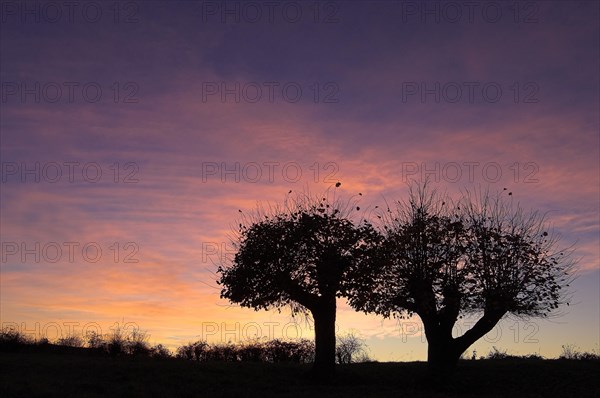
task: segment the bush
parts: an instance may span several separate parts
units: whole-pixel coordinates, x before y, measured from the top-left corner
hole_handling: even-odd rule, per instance
[[[508,354],[506,350],[500,351],[497,347],[493,346],[489,353],[487,355],[486,359],[492,359],[496,360],[499,359],[505,359],[512,358],[512,356]]]
[[[96,332],[92,331],[91,331],[87,333],[86,337],[87,341],[87,345],[89,348],[105,352],[107,352],[107,343],[103,338],[101,335]]]
[[[513,359],[536,360],[542,360],[545,358],[538,353],[534,353],[518,356],[520,355],[514,355],[508,354],[506,350],[501,350],[494,346],[493,346],[489,353],[485,357],[481,356],[480,359],[502,360],[507,359]],[[475,351],[473,351],[473,359],[475,359]]]
[[[125,342],[125,349],[126,353],[130,355],[143,356],[150,356],[151,352],[150,347],[148,341],[147,341],[149,337],[146,331],[142,331],[138,329],[134,329],[131,334],[126,337]]]
[[[88,347],[102,351],[114,356],[119,355],[152,356],[152,351],[148,341],[149,336],[146,331],[142,331],[138,329],[133,329],[131,333],[127,334],[120,327],[116,327],[112,333],[103,337],[94,332],[90,332],[87,337]]]
[[[47,338],[42,338],[37,341],[17,330],[6,328],[0,332],[0,350],[11,350],[16,347],[32,345],[39,347],[55,346],[80,348],[85,346],[93,352],[115,356],[125,355],[144,356],[162,359],[175,357],[182,359],[196,361],[219,361],[236,362],[240,361],[282,363],[313,363],[315,355],[315,345],[313,341],[307,339],[262,341],[257,339],[235,344],[231,343],[210,345],[205,341],[198,341],[178,347],[174,354],[162,344],[150,346],[147,332],[134,328],[128,335],[123,328],[117,326],[110,334],[102,335],[94,331],[88,331],[84,338],[76,335],[69,335],[58,339],[55,344],[51,344]],[[336,350],[337,363],[373,362],[366,353],[364,341],[353,334],[349,334],[338,338]]]
[[[233,362],[238,361],[237,348],[234,344],[230,343],[225,344],[217,344],[212,346],[208,346],[208,350],[206,352],[207,360],[214,361],[220,361]]]
[[[170,350],[162,345],[163,344],[158,344],[156,345],[151,347],[149,351],[150,351],[150,355],[152,358],[163,359],[171,358],[172,354]]]
[[[59,338],[56,343],[56,345],[60,346],[73,347],[82,347],[84,346],[84,342],[82,338],[76,335],[67,335],[69,336]]]
[[[0,333],[0,348],[7,350],[15,349],[21,346],[30,345],[34,344],[34,340],[30,337],[16,330],[9,328],[4,328]]]
[[[176,354],[176,358],[178,358],[188,360],[194,360],[195,358],[194,359],[193,343],[189,343],[186,345],[184,345],[177,348]]]
[[[108,335],[106,347],[109,354],[114,356],[128,353],[127,352],[126,347],[126,340],[120,327],[117,327],[112,334]]]
[[[196,342],[181,346],[177,349],[176,356],[178,358],[189,360],[200,361],[206,361],[208,358],[208,351],[209,345],[204,341],[196,341]]]
[[[574,360],[600,360],[600,355],[594,351],[590,352],[581,352],[579,348],[571,344],[566,345],[562,345],[562,352],[559,357],[559,359]]]
[[[295,341],[285,341],[277,339],[261,343],[259,340],[251,340],[243,343],[233,344],[232,343],[222,344],[210,345],[204,341],[199,341],[181,346],[176,350],[176,357],[183,359],[197,361],[226,361],[231,362],[244,361],[277,363],[282,362],[309,363],[313,361],[314,357],[314,344],[311,340],[302,339]]]
[[[530,360],[543,360],[544,358],[544,357],[537,353],[533,353],[523,356],[522,358]]]
[[[237,354],[238,359],[241,361],[262,362],[265,361],[265,349],[264,345],[257,340],[252,340],[245,343],[238,345]]]
[[[352,333],[350,333],[344,336],[338,337],[336,348],[336,360],[338,364],[347,364],[355,362],[372,362],[365,350],[366,345],[363,339],[361,339]]]
[[[265,357],[265,361],[275,363],[284,362],[305,363],[312,362],[314,358],[314,344],[311,340],[302,339],[295,341],[286,341],[275,339],[264,343]]]
[[[315,345],[313,341],[305,339],[301,339],[296,342],[295,349],[291,357],[294,362],[303,363],[311,363],[314,361],[315,353]]]

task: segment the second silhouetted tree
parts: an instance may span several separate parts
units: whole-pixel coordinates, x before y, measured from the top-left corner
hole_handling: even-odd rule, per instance
[[[428,364],[435,378],[443,379],[452,373],[461,355],[469,346],[489,332],[508,313],[523,317],[546,316],[566,302],[565,290],[571,278],[570,273],[574,264],[568,252],[557,247],[557,238],[548,232],[544,217],[535,212],[527,212],[500,195],[493,196],[488,193],[466,194],[454,204],[448,197],[428,191],[426,185],[411,190],[408,200],[396,202],[396,208],[388,209],[380,216],[385,239],[380,252],[381,262],[370,262],[371,271],[354,274],[352,283],[357,287],[349,296],[351,305],[356,309],[388,316],[404,317],[416,314],[421,318],[428,343]],[[480,316],[475,324],[461,336],[453,337],[452,331],[458,319],[466,314]]]

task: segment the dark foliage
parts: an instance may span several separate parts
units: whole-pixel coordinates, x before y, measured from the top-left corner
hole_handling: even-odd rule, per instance
[[[473,195],[467,192],[460,200],[453,202],[449,197],[432,192],[424,185],[412,191],[407,201],[397,201],[395,209],[389,209],[380,216],[385,239],[380,251],[381,262],[365,263],[372,268],[370,272],[361,272],[353,275],[353,284],[358,287],[349,295],[351,305],[356,309],[388,316],[402,317],[417,314],[423,322],[428,343],[428,361],[434,374],[449,376],[463,351],[492,329],[502,317],[509,313],[519,316],[547,316],[568,300],[565,291],[569,284],[574,263],[566,250],[557,248],[557,238],[548,232],[544,217],[534,212],[528,213],[499,196],[493,197],[488,193]],[[465,314],[481,314],[473,327],[461,336],[453,338],[452,330],[457,320]]]
[[[314,345],[310,340],[302,339],[295,341],[285,341],[276,339],[264,342],[256,341],[251,341],[243,343],[233,344],[217,344],[211,345],[203,341],[198,341],[193,343],[189,343],[178,348],[176,356],[182,359],[203,362],[213,361],[230,362],[258,362],[281,363],[309,363],[313,361],[314,357]]]
[[[311,313],[315,326],[315,373],[326,378],[332,374],[335,361],[335,331],[336,297],[348,297],[350,274],[366,268],[362,264],[374,258],[375,249],[381,237],[367,220],[353,222],[352,215],[361,209],[352,202],[344,203],[330,200],[326,197],[314,198],[299,196],[286,202],[283,209],[276,209],[266,214],[258,210],[249,220],[243,219],[240,223],[234,243],[237,249],[233,262],[230,266],[219,267],[220,278],[218,283],[223,286],[220,297],[256,310],[290,306],[293,313]]]
[[[4,398],[37,396],[86,397],[119,397],[140,396],[173,397],[254,397],[258,394],[262,397],[385,397],[408,396],[412,398],[431,397],[495,397],[597,397],[600,390],[600,379],[596,376],[600,370],[600,361],[547,360],[508,359],[496,360],[461,361],[458,366],[462,375],[444,387],[427,382],[425,363],[367,363],[340,365],[333,383],[326,386],[308,381],[302,376],[310,365],[289,363],[223,362],[194,362],[174,359],[163,360],[141,357],[109,357],[105,355],[90,356],[80,350],[71,352],[34,351],[2,353],[0,357],[0,395]]]

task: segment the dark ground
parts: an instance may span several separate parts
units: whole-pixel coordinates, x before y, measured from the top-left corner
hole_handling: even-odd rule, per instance
[[[311,382],[305,374],[310,365],[255,363],[197,363],[175,359],[155,359],[96,355],[84,349],[71,349],[63,351],[46,351],[0,352],[0,396],[4,398],[13,397],[122,397],[140,396],[159,397],[358,397],[533,397],[600,397],[600,361],[516,359],[461,361],[454,381],[443,389],[426,380],[426,364],[421,362],[405,363],[367,363],[338,366],[336,379],[331,385],[321,385]]]

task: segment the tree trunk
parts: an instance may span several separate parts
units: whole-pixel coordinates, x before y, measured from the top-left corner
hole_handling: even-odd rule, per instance
[[[457,346],[454,340],[450,337],[449,339],[441,339],[435,342],[429,340],[428,349],[428,367],[431,375],[438,381],[446,381],[452,376],[455,371],[459,358],[462,353]]]
[[[336,338],[335,331],[336,307],[335,296],[325,300],[316,308],[312,310],[315,329],[315,359],[312,372],[314,377],[324,381],[328,381],[333,377],[335,370],[335,354]]]
[[[453,375],[461,355],[465,351],[476,341],[490,331],[503,316],[505,312],[501,311],[488,311],[475,325],[464,334],[457,338],[453,338],[451,334],[451,323],[447,322],[443,324],[439,324],[437,317],[431,317],[421,316],[423,321],[428,342],[428,366],[431,374],[435,381],[445,382]]]
[[[455,370],[462,351],[460,351],[459,346],[453,338],[450,329],[447,324],[440,324],[438,317],[433,317],[421,316],[425,328],[425,332],[428,342],[428,366],[430,374],[436,382],[445,382],[451,377]]]

